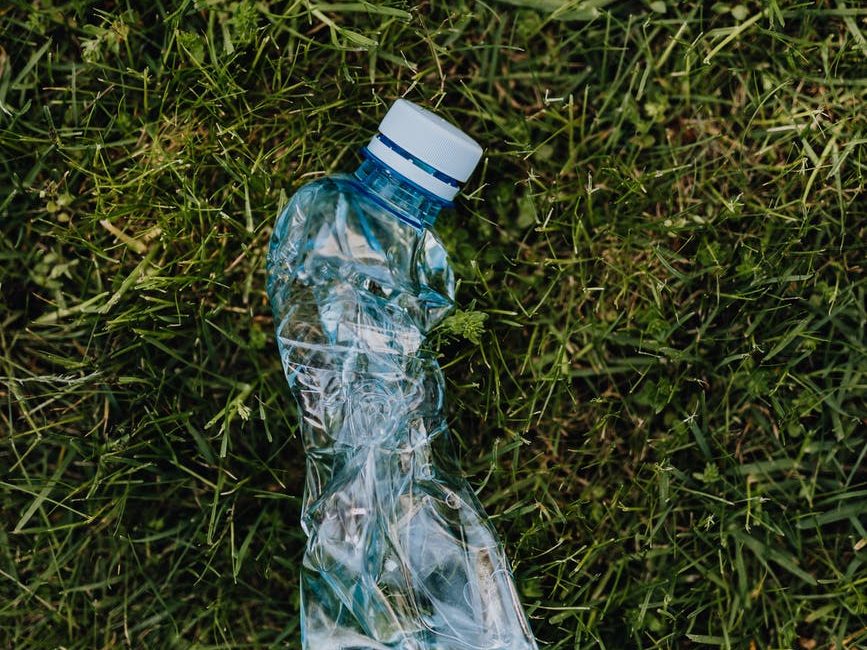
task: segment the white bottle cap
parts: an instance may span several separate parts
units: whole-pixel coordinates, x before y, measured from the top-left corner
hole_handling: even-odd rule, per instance
[[[407,100],[398,99],[391,107],[379,125],[379,133],[373,137],[367,147],[367,152],[412,183],[446,201],[451,201],[459,190],[459,184],[467,180],[480,160],[482,153],[480,145],[456,127],[437,115]]]

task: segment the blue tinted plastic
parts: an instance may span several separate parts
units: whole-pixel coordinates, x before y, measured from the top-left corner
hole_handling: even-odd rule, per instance
[[[308,537],[302,572],[302,639],[308,650],[495,650],[529,650],[537,647],[517,596],[506,559],[475,495],[458,472],[443,411],[444,381],[438,362],[421,348],[426,335],[453,308],[454,278],[441,242],[424,224],[432,223],[441,205],[393,176],[383,165],[368,159],[354,176],[337,175],[306,185],[294,195],[276,223],[268,259],[268,291],[277,324],[277,339],[286,376],[298,406],[308,468],[301,524]]]

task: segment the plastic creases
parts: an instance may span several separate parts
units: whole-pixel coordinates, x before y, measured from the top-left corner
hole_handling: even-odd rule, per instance
[[[291,200],[276,223],[268,260],[268,290],[277,326],[277,338],[286,377],[299,406],[301,433],[306,452],[307,473],[302,522],[308,540],[302,570],[302,638],[307,649],[526,650],[537,648],[517,596],[506,559],[475,495],[458,473],[443,412],[444,383],[439,364],[421,348],[426,333],[451,310],[455,283],[441,240],[425,225],[428,197],[413,203],[414,190],[373,160],[368,160],[357,175],[335,175],[304,186]]]

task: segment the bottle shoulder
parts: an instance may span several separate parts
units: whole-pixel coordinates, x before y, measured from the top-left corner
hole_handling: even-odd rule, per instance
[[[289,201],[279,221],[292,221],[290,227],[297,235],[302,228],[311,239],[310,252],[328,255],[339,252],[339,256],[346,261],[350,258],[364,259],[372,257],[383,260],[404,257],[413,258],[416,249],[430,250],[434,248],[441,248],[443,260],[447,257],[439,237],[430,229],[412,223],[402,218],[377,199],[376,195],[352,174],[339,173],[317,179],[299,188]]]
[[[298,189],[279,216],[273,232],[268,259],[269,293],[276,294],[291,281],[307,286],[326,287],[353,286],[364,295],[370,293],[373,300],[399,304],[411,311],[424,310],[425,330],[450,309],[454,296],[454,279],[445,248],[437,235],[431,229],[416,227],[402,220],[375,201],[358,181],[348,174],[336,174],[314,180]]]
[[[327,175],[308,182],[298,188],[289,200],[289,204],[314,202],[326,204],[344,198],[352,197],[356,200],[368,200],[372,198],[366,188],[352,174],[341,172]]]

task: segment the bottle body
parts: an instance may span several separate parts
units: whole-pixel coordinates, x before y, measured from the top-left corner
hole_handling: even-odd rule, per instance
[[[287,379],[298,406],[308,468],[301,522],[308,539],[302,572],[302,633],[304,647],[317,650],[363,648],[414,650],[536,649],[497,538],[472,490],[458,473],[443,411],[444,381],[438,362],[421,347],[426,335],[453,307],[454,279],[443,245],[429,227],[441,205],[369,159],[355,175],[337,175],[306,185],[294,195],[275,225],[268,261],[268,289],[277,328],[277,341]]]

